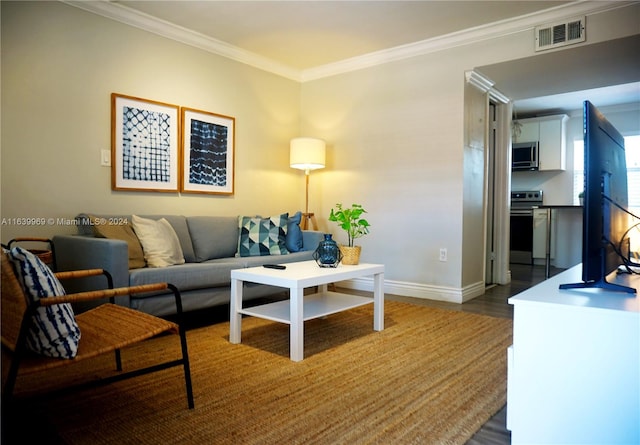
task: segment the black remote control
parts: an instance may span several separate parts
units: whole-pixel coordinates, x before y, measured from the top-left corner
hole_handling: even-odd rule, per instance
[[[283,265],[273,264],[264,264],[263,267],[272,269],[285,270],[286,268],[287,267]]]

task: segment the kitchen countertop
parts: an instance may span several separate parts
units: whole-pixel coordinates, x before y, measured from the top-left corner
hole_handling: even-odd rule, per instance
[[[537,205],[539,206],[535,206],[532,208],[547,209],[581,209],[585,206],[575,205]]]

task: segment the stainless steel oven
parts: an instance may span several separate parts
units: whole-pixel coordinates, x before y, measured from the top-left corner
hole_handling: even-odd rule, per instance
[[[511,193],[510,228],[510,263],[533,264],[533,208],[543,204],[543,194],[541,190],[535,191],[515,191]]]

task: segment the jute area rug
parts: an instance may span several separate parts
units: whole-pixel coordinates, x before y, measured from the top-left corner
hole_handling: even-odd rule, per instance
[[[254,318],[243,319],[242,345],[228,343],[229,323],[225,322],[191,330],[188,334],[196,409],[187,410],[181,367],[107,386],[29,402],[31,413],[45,419],[62,443],[73,444],[412,444],[464,444],[506,401],[506,349],[511,343],[513,321],[388,301],[385,305],[385,331],[375,332],[372,328],[373,309],[371,305],[305,323],[305,359],[297,364],[289,360],[289,326]],[[73,371],[24,379],[18,389],[40,390],[43,385],[51,387],[76,379],[103,374],[114,367],[110,356],[91,365],[79,363]],[[172,336],[155,339],[143,346],[123,351],[125,369],[145,363],[160,355],[178,355],[177,338]]]

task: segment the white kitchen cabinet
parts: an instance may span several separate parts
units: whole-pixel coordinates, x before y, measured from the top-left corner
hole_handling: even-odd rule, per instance
[[[539,123],[530,119],[524,119],[519,121],[521,124],[520,130],[521,130],[520,134],[516,137],[514,137],[514,142],[532,142],[539,141]]]
[[[514,142],[539,142],[539,171],[549,171],[566,170],[566,124],[569,119],[567,115],[554,115],[518,120],[522,124],[520,136],[514,138]]]
[[[550,170],[566,170],[566,123],[569,117],[565,115],[549,116],[549,120],[545,118],[539,122],[539,154],[540,158],[539,171]]]

